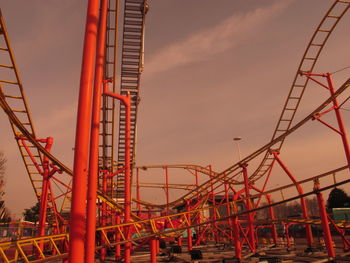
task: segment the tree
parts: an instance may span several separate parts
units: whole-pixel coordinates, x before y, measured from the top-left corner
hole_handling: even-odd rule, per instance
[[[38,201],[38,203],[30,208],[26,209],[25,210],[23,213],[24,218],[27,222],[28,221],[32,222],[36,224],[39,220],[40,207],[40,203]]]
[[[345,191],[339,188],[335,188],[330,192],[327,203],[327,208],[330,209],[337,208],[350,207],[350,197],[347,195]]]

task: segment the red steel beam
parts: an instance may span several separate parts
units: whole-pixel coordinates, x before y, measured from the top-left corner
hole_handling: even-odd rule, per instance
[[[72,194],[69,243],[69,262],[74,263],[84,263],[84,245],[86,229],[85,227],[86,213],[87,184],[90,126],[93,79],[94,79],[94,70],[96,51],[96,45],[98,29],[99,5],[99,0],[89,0],[88,3],[85,34],[80,83],[77,118],[75,142],[73,177]]]
[[[85,244],[85,263],[95,263],[95,254],[96,210],[96,206],[98,182],[98,177],[99,173],[98,168],[99,140],[100,113],[102,89],[101,86],[103,81],[105,49],[106,30],[107,20],[107,0],[101,0],[101,7],[99,23],[95,68],[95,74],[93,96],[92,112],[90,145],[89,168],[88,184],[87,203],[86,239]]]

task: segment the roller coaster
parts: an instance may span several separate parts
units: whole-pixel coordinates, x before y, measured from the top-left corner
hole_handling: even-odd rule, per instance
[[[326,209],[323,192],[349,183],[350,149],[341,107],[350,99],[344,95],[350,84],[349,78],[337,89],[333,82],[334,74],[313,71],[328,40],[350,7],[350,0],[337,0],[331,5],[314,32],[298,67],[286,100],[270,141],[235,164],[220,172],[213,171],[211,166],[204,167],[192,164],[135,166],[136,127],[140,97],[140,80],[144,65],[145,22],[149,6],[146,0],[124,0],[122,8],[118,0],[89,0],[88,4],[77,118],[74,166],[72,170],[50,153],[53,143],[53,137],[40,138],[36,136],[33,122],[3,17],[0,13],[1,60],[0,69],[0,105],[8,118],[29,178],[40,206],[39,224],[34,236],[0,243],[0,262],[103,262],[112,258],[116,262],[139,262],[134,254],[140,249],[150,256],[144,262],[158,262],[161,244],[173,244],[173,249],[185,248],[193,256],[200,246],[227,244],[231,253],[231,262],[241,262],[265,249],[283,247],[289,249],[293,246],[289,228],[296,224],[303,227],[306,240],[305,251],[311,251],[316,247],[313,226],[321,225],[324,243],[324,262],[335,260],[340,256],[346,256],[350,248],[348,234],[349,220],[336,220]],[[317,121],[340,136],[346,161],[343,166],[303,180],[297,180],[280,156],[285,138],[312,121]],[[301,120],[295,123],[295,117],[305,92],[310,83],[327,90],[329,96]],[[276,207],[297,200],[301,203],[301,214],[294,218],[277,218],[274,211]],[[143,188],[155,188],[164,190],[166,202],[162,204],[147,202],[140,197]],[[274,189],[265,189],[276,166],[290,179],[291,183]],[[156,170],[165,174],[165,183],[144,183],[140,182],[141,174]],[[193,184],[169,183],[170,173],[175,170],[183,172],[194,178]],[[306,197],[316,197],[318,216],[310,218]],[[267,229],[271,239],[270,246],[265,245],[258,233],[261,228]],[[273,200],[271,196],[284,191],[297,192],[290,197]],[[335,235],[341,239],[343,251],[335,248],[332,241]],[[248,164],[261,159],[255,171],[248,173]],[[257,216],[260,211],[265,211],[269,218],[262,219]],[[283,226],[283,243],[279,237],[279,226]],[[171,198],[170,191],[180,191],[176,198]],[[305,191],[307,185],[312,185],[312,191]],[[323,117],[334,114],[334,120]],[[120,63],[120,77],[116,72]],[[262,187],[257,186],[256,181],[262,182]],[[133,199],[131,193],[134,186],[135,192]],[[123,24],[117,23],[121,17]]]

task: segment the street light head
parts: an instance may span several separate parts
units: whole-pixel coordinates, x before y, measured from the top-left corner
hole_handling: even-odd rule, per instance
[[[234,141],[238,141],[242,140],[242,137],[234,137],[233,139]]]

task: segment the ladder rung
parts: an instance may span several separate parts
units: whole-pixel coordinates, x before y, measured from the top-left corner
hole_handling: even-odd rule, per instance
[[[310,44],[310,46],[315,46],[322,47],[324,45],[322,44]]]
[[[0,67],[7,68],[13,68],[13,66],[6,65],[2,64],[0,64]]]
[[[143,22],[141,21],[127,20],[126,19],[124,23],[125,25],[138,26],[142,26],[143,24]]]
[[[21,96],[16,96],[6,95],[3,97],[7,98],[16,99],[23,99],[23,97]]]
[[[140,46],[141,44],[141,42],[139,41],[124,41],[123,44],[123,46]]]
[[[341,17],[333,15],[328,15],[327,17],[331,18],[338,19]]]
[[[11,111],[19,113],[27,113],[27,111],[25,110],[20,110],[14,109]]]
[[[18,85],[20,83],[17,82],[4,80],[0,80],[0,82],[10,84]]]
[[[144,16],[140,13],[126,13],[125,16],[127,18],[138,18],[142,19],[143,17]]]

